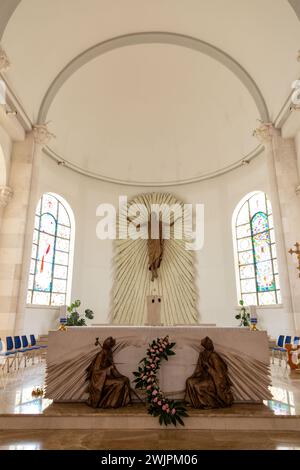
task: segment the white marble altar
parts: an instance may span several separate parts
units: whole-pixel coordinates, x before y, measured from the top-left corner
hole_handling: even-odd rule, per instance
[[[161,387],[170,397],[182,398],[185,390],[185,381],[194,371],[200,349],[200,340],[208,335],[214,342],[216,351],[221,354],[228,364],[229,368],[229,374],[233,383],[233,391],[236,402],[260,402],[271,397],[268,387],[270,385],[268,340],[266,332],[262,331],[253,332],[246,328],[224,328],[193,326],[167,326],[163,327],[143,326],[139,327],[106,325],[97,327],[68,327],[66,331],[50,331],[49,336],[47,362],[46,397],[58,401],[69,401],[78,402],[87,400],[86,388],[87,384],[85,371],[99,349],[94,343],[97,336],[101,343],[107,336],[113,336],[117,341],[114,359],[119,371],[133,380],[132,372],[137,369],[139,361],[144,357],[147,346],[155,338],[169,335],[171,341],[176,342],[175,350],[176,355],[163,363],[159,375]]]

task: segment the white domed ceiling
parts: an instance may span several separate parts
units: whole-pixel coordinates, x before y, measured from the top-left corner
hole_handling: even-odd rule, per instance
[[[215,60],[186,48],[159,44],[144,44],[118,49],[104,55],[81,68],[63,85],[54,99],[47,116],[60,131],[51,148],[77,166],[111,179],[145,183],[183,180],[190,179],[232,164],[242,156],[248,154],[256,144],[249,131],[255,127],[258,114],[255,103],[242,83],[229,71]]]
[[[296,57],[300,42],[299,19],[287,0],[186,0],[152,0],[151,5],[145,0],[112,1],[104,0],[43,0],[24,0],[20,2],[10,1],[18,5],[8,21],[1,43],[9,56],[12,66],[4,76],[17,95],[32,123],[50,121],[49,128],[56,136],[49,145],[47,153],[79,171],[102,179],[126,184],[155,185],[179,184],[211,176],[235,167],[244,159],[251,158],[258,153],[258,143],[251,135],[259,120],[274,120],[290,92],[290,85],[300,72]]]

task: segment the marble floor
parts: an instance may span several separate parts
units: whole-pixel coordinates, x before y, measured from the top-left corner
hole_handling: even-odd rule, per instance
[[[0,450],[105,450],[215,450],[300,450],[300,433],[286,432],[251,432],[241,431],[237,432],[211,431],[198,431],[169,429],[171,430],[148,431],[122,430],[64,430],[46,431],[42,430],[28,431],[0,431]]]
[[[213,430],[207,431],[178,429],[144,430],[125,429],[111,430],[100,429],[96,430],[71,429],[65,430],[42,430],[10,430],[0,431],[0,449],[168,449],[172,450],[179,449],[285,449],[300,450],[300,431],[289,432],[285,431],[225,431]],[[0,383],[0,415],[15,414],[33,414],[54,415],[69,414],[88,414],[96,413],[84,404],[52,404],[51,400],[39,398],[34,400],[31,394],[34,387],[43,387],[45,371],[44,363],[39,363],[7,378]],[[271,366],[272,374],[272,385],[271,390],[273,399],[261,405],[253,406],[250,412],[262,415],[300,415],[300,374],[275,364]],[[249,412],[249,405],[235,405],[231,408],[221,411],[225,413],[245,415]],[[121,410],[121,413],[146,413],[142,405],[135,405],[132,410],[128,409]]]

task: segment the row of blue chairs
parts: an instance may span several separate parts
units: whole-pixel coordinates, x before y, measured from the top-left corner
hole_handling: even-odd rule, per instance
[[[6,336],[6,347],[4,350],[3,342],[0,337],[0,357],[5,360],[2,364],[3,371],[6,367],[6,372],[10,372],[13,366],[15,370],[20,367],[22,359],[24,359],[24,366],[27,367],[27,360],[31,358],[34,363],[34,357],[47,347],[43,345],[37,345],[35,335],[30,334],[30,343],[26,335],[17,336]]]
[[[300,345],[300,337],[295,335],[292,342],[292,336],[288,335],[279,335],[278,340],[277,338],[276,346],[272,348],[272,361],[274,364],[274,358],[277,352],[278,357],[280,361],[284,358],[287,360],[287,350],[285,346],[288,344]]]

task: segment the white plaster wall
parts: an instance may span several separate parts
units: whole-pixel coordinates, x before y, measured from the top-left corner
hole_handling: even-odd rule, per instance
[[[220,177],[210,180],[183,186],[160,188],[142,188],[123,186],[99,181],[78,174],[59,165],[44,155],[40,171],[39,192],[56,192],[66,199],[73,209],[76,222],[76,231],[72,294],[72,299],[81,298],[83,308],[92,308],[96,314],[93,323],[105,323],[109,321],[108,317],[112,282],[112,266],[113,244],[110,240],[102,241],[96,238],[96,207],[102,202],[117,204],[119,195],[127,195],[129,199],[139,193],[158,190],[171,192],[178,198],[187,203],[203,203],[205,207],[205,235],[204,248],[196,255],[197,277],[196,281],[199,293],[199,322],[204,323],[215,323],[219,326],[237,326],[234,316],[237,298],[231,224],[232,214],[236,205],[244,195],[254,190],[260,190],[268,192],[266,159],[262,154],[251,163]],[[289,327],[288,314],[283,307],[257,309],[260,323],[273,337],[282,332],[286,333],[290,332]],[[39,315],[47,319],[50,328],[54,327],[52,309],[42,308],[35,313],[26,314],[33,328],[33,319]],[[41,333],[45,333],[45,319],[40,322],[43,326]]]
[[[47,309],[37,306],[27,306],[25,310],[24,329],[23,333],[27,335],[33,334],[37,336],[43,334],[47,334],[50,328],[58,328],[59,324],[59,308],[48,307]]]

